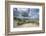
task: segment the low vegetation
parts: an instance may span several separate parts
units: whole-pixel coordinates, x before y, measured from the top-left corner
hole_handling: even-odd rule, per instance
[[[39,20],[31,20],[33,19],[30,20],[26,19],[22,19],[14,18],[15,22],[16,20],[17,25],[20,25],[28,23],[33,23],[34,25],[34,23],[38,25],[39,24]]]

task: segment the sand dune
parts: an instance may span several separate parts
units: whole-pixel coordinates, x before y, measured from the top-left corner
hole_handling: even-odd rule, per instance
[[[38,25],[34,23],[35,24],[31,23],[26,23],[28,24],[24,24],[16,27],[18,28],[19,26],[19,28],[24,27],[38,27]]]

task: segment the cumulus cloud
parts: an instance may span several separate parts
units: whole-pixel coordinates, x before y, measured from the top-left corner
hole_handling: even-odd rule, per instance
[[[39,9],[38,8],[14,8],[13,12],[14,12],[15,16],[18,15],[18,18],[36,19],[35,18],[39,18]],[[16,13],[16,14],[15,13]],[[24,15],[23,14],[24,14]],[[23,16],[22,16],[23,15]],[[26,16],[27,15],[27,16]]]

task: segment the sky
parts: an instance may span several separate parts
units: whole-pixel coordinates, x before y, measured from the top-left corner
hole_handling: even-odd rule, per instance
[[[20,19],[24,18],[29,19],[34,19],[39,18],[39,9],[37,8],[13,8],[13,12],[14,16],[18,17],[16,18],[22,18]]]

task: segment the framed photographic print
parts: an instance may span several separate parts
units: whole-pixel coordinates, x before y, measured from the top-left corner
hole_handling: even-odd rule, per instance
[[[6,13],[5,11],[6,15],[5,14],[6,18],[4,19],[6,19],[5,24],[6,22],[6,32],[5,30],[6,34],[10,35],[9,34],[17,35],[20,34],[31,34],[44,33],[45,31],[45,4],[43,3],[38,3],[28,2],[24,2],[12,1],[7,1],[6,3],[6,7],[5,5],[6,11],[5,9]]]

